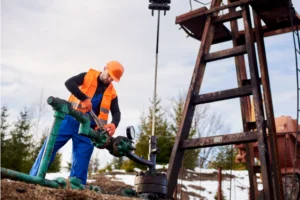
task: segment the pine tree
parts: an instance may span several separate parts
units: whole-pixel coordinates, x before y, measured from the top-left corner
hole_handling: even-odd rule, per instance
[[[112,165],[114,169],[121,169],[122,165],[124,161],[124,157],[114,157],[112,161]]]
[[[216,134],[220,134],[224,133],[229,132],[228,126],[221,121],[221,116],[213,112],[209,111],[209,106],[205,105],[200,105],[195,108],[195,111],[193,116],[189,137],[190,138],[198,137],[197,138],[203,137],[207,137],[212,136]],[[197,149],[185,151],[184,155],[183,164],[184,168],[193,169],[197,166],[202,167],[206,167],[206,162],[212,154],[213,155],[216,148],[212,147],[206,147],[208,148]],[[183,94],[179,94],[178,96],[173,98],[171,104],[172,102],[172,111],[169,113],[171,121],[171,129],[173,134],[177,134],[182,118],[183,111],[185,103],[185,98]]]
[[[93,158],[91,158],[89,163],[88,170],[89,175],[91,175],[91,173],[95,173],[98,172],[100,164],[99,156],[98,153],[94,156],[91,157]]]
[[[5,152],[6,156],[9,158],[6,162],[2,163],[2,166],[5,167],[18,171],[28,173],[31,167],[31,161],[30,157],[32,148],[31,147],[31,140],[32,136],[29,132],[30,128],[30,121],[28,115],[29,111],[25,108],[24,110],[20,112],[20,117],[14,125],[14,126],[10,133],[12,137],[5,141],[6,142],[7,152]]]
[[[9,158],[7,155],[7,147],[9,147],[5,144],[7,144],[6,139],[7,141],[7,130],[9,126],[8,121],[7,123],[8,113],[7,115],[8,109],[4,106],[2,107],[1,108],[1,120],[0,124],[1,142],[1,162],[3,167],[3,163],[7,163],[7,162]]]
[[[157,138],[157,147],[161,150],[157,155],[156,160],[157,164],[168,164],[174,142],[175,136],[170,132],[170,128],[165,113],[161,107],[161,103],[160,99],[157,99],[155,107],[155,129],[154,133]],[[135,147],[136,148],[135,153],[136,155],[141,156],[146,159],[148,159],[149,149],[149,138],[152,133],[152,124],[153,102],[152,100],[149,107],[149,111],[147,117],[143,114],[140,119],[140,125],[139,127],[141,131],[138,135],[137,140]],[[142,169],[146,169],[146,167],[141,165],[137,164],[130,160],[127,160],[123,162],[122,168],[128,171],[132,171],[134,167]]]
[[[94,159],[94,162],[93,169],[92,169],[94,173],[97,173],[99,169],[100,165],[100,160],[98,155],[97,153]]]
[[[64,167],[66,170],[71,171],[72,167],[72,162],[70,161],[71,162],[67,162],[67,166]]]
[[[176,98],[173,98],[172,100],[173,104],[172,111],[170,114],[171,122],[171,130],[174,136],[175,135],[176,135],[178,131],[179,127],[181,123],[184,106],[185,101],[184,100],[182,95],[180,95]],[[184,152],[183,165],[185,168],[194,170],[193,169],[196,167],[199,154],[200,150],[199,149],[195,149],[193,150],[189,150]],[[196,120],[194,120],[189,134],[189,138],[193,138],[195,135],[197,131],[197,127]]]
[[[235,162],[235,158],[238,153],[237,149],[234,148],[230,145],[225,146],[219,147],[219,150],[215,157],[213,161],[209,163],[208,167],[210,168],[214,168],[216,169],[220,167],[223,169],[228,170],[232,169],[235,170],[242,170],[246,169],[245,163],[237,163]]]
[[[156,161],[159,164],[166,164],[170,161],[169,160],[174,142],[175,135],[174,137],[170,131],[170,130],[168,122],[166,118],[166,114],[165,113],[161,107],[161,102],[159,98],[156,103],[155,110],[155,129],[154,133],[157,138],[157,146],[160,150],[160,154],[157,154]],[[149,113],[146,117],[144,116],[141,117],[141,125],[140,127],[142,131],[139,138],[138,142],[136,146],[136,153],[139,155],[143,155],[146,159],[149,153],[149,137],[151,136],[152,132],[153,109],[153,102],[151,102],[151,107],[149,107]]]

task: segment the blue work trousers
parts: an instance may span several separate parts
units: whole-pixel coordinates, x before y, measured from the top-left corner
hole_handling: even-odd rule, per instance
[[[75,177],[81,179],[81,184],[85,185],[86,183],[88,171],[88,167],[90,160],[94,147],[91,142],[89,138],[78,134],[79,126],[79,122],[75,120],[72,116],[66,115],[60,127],[59,131],[54,147],[51,157],[49,167],[53,161],[58,150],[66,144],[71,137],[73,142],[72,161],[72,166],[70,174],[70,177]],[[47,138],[43,146],[40,151],[30,172],[30,175],[37,176],[38,170],[41,163],[42,156],[46,145]]]

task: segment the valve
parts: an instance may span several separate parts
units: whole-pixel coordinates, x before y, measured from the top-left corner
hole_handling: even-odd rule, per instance
[[[114,156],[119,157],[124,156],[129,152],[136,149],[132,146],[132,144],[133,142],[126,137],[121,136],[115,137],[117,138],[112,139],[112,146],[109,148],[108,149],[110,153]]]
[[[102,149],[106,148],[110,145],[111,141],[111,138],[106,131],[102,129],[98,129],[97,131],[96,129],[96,138],[92,138],[91,140],[94,146],[100,149]]]

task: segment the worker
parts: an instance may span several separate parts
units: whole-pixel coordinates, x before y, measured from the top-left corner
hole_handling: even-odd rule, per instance
[[[87,72],[81,73],[68,79],[64,84],[71,93],[69,100],[68,100],[74,108],[87,114],[92,109],[104,126],[109,135],[113,135],[120,121],[121,115],[118,103],[118,98],[112,82],[119,82],[123,74],[124,70],[123,66],[118,61],[111,61],[105,66],[103,72],[91,69]],[[85,185],[86,183],[89,162],[94,148],[90,139],[89,138],[78,134],[80,124],[76,119],[67,114],[61,124],[51,157],[49,167],[53,161],[58,150],[62,147],[72,138],[73,143],[72,160],[72,166],[70,174],[70,177],[75,177],[81,180],[81,184]],[[38,155],[29,175],[37,176],[44,150],[46,145],[46,140]],[[111,111],[112,118],[112,122],[107,124],[109,111]],[[96,129],[96,124],[91,117],[91,128]]]

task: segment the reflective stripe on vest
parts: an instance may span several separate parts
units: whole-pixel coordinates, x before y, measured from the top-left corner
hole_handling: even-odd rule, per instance
[[[106,89],[104,92],[101,103],[100,108],[100,112],[98,116],[99,119],[102,124],[107,124],[108,116],[111,104],[111,102],[117,95],[115,90],[112,84],[110,84]],[[79,87],[81,91],[82,92],[87,96],[91,98],[93,97],[96,91],[98,83],[98,78],[101,72],[93,69],[90,69],[85,76],[83,84]],[[82,112],[86,112],[82,109],[81,105],[81,101],[78,99],[73,95],[71,95],[68,101],[70,102],[74,109],[81,111]]]

